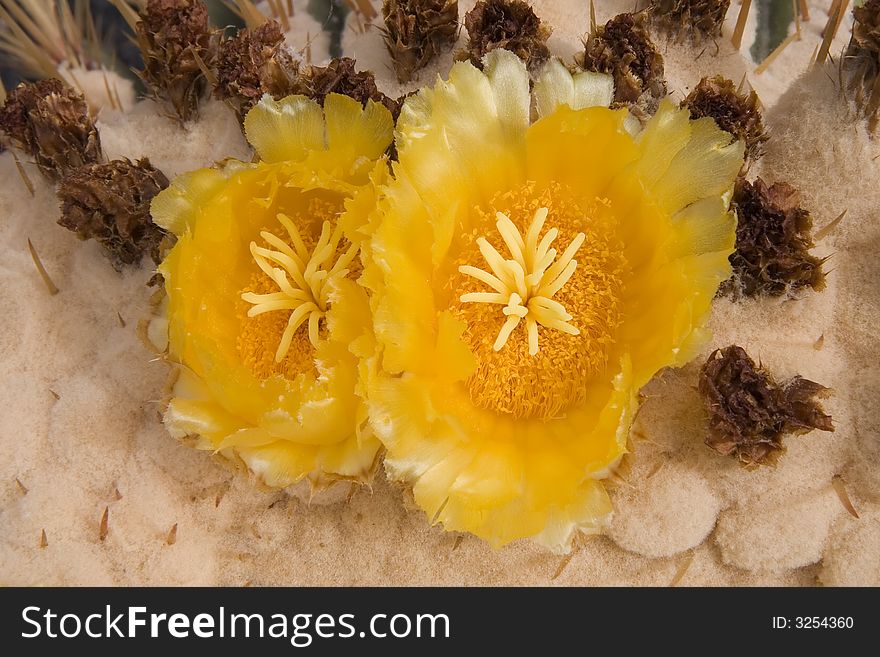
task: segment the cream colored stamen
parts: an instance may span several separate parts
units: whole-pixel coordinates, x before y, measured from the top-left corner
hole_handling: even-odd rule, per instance
[[[258,246],[255,241],[250,243],[250,251],[257,265],[278,287],[279,291],[267,294],[243,293],[240,298],[253,305],[248,311],[248,316],[253,317],[266,312],[281,311],[290,311],[290,316],[275,355],[275,362],[281,362],[289,350],[294,334],[307,320],[309,340],[317,347],[319,332],[319,321],[325,315],[328,305],[328,281],[348,275],[348,266],[357,254],[357,248],[353,245],[331,265],[342,237],[342,229],[337,225],[334,230],[329,221],[323,221],[321,233],[313,252],[309,252],[298,230],[288,216],[278,213],[277,218],[287,232],[292,246],[268,231],[263,231],[259,234],[273,249]]]
[[[569,323],[572,317],[561,304],[551,298],[569,281],[578,264],[573,258],[585,239],[584,233],[578,233],[559,258],[551,245],[558,235],[556,227],[548,230],[539,242],[539,236],[548,215],[548,208],[537,209],[524,237],[506,214],[498,212],[496,226],[512,257],[505,260],[485,238],[478,238],[477,244],[492,273],[466,264],[458,268],[461,273],[472,277],[489,286],[495,292],[477,292],[464,294],[459,298],[462,303],[474,302],[502,305],[506,319],[493,346],[495,351],[501,351],[516,327],[524,320],[528,338],[529,354],[533,356],[538,352],[538,325],[558,330],[571,335],[579,335],[579,330]]]

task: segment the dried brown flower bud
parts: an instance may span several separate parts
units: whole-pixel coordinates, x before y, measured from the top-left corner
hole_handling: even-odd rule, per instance
[[[552,30],[542,22],[527,3],[520,0],[481,0],[465,15],[465,26],[469,37],[466,51],[459,54],[459,59],[470,59],[472,63],[478,67],[482,67],[482,57],[495,48],[503,48],[513,52],[523,60],[530,71],[534,72],[549,58],[549,50],[546,43]]]
[[[457,38],[458,24],[458,0],[383,0],[382,13],[384,20],[382,35],[391,58],[398,80],[403,83],[411,80],[414,74],[445,49],[451,47]]]
[[[730,4],[730,0],[652,0],[651,7],[657,26],[675,39],[687,37],[696,42],[717,38],[721,36],[723,23]]]
[[[760,102],[755,91],[751,90],[747,95],[739,92],[732,81],[719,75],[712,78],[704,77],[700,82],[682,102],[681,106],[690,110],[692,118],[712,117],[721,129],[725,130],[744,142],[746,149],[746,165],[763,156],[763,147],[768,138],[763,121]]]
[[[72,171],[62,179],[57,191],[61,206],[61,217],[57,223],[76,233],[80,239],[95,239],[104,247],[116,268],[139,263],[145,253],[149,253],[157,265],[161,258],[161,244],[167,233],[152,222],[149,205],[153,197],[168,186],[169,180],[145,158],[133,163],[128,160],[114,160],[104,164],[88,165]]]
[[[390,98],[378,90],[374,75],[368,71],[356,71],[356,60],[349,58],[333,58],[326,67],[309,66],[303,69],[295,79],[289,92],[291,94],[301,94],[313,99],[323,105],[324,100],[328,94],[335,93],[348,96],[363,104],[370,100],[384,105],[396,120],[400,110],[399,102]]]
[[[207,65],[213,63],[217,32],[209,29],[207,8],[202,0],[149,0],[137,26],[137,42],[142,54],[145,68],[138,74],[154,96],[168,101],[182,122],[197,117],[199,102],[207,90],[208,82],[199,64],[199,59]]]
[[[69,170],[84,164],[97,163],[103,159],[99,135],[89,114],[88,106],[83,95],[56,79],[48,79],[32,83],[22,83],[9,93],[6,104],[0,110],[0,129],[7,135],[14,146],[32,155],[43,174],[52,179],[57,179]]]
[[[834,431],[831,417],[825,413],[816,398],[826,396],[829,389],[797,376],[780,386],[768,372],[756,364],[740,346],[732,345],[712,353],[700,371],[699,389],[709,414],[710,433],[705,443],[722,454],[733,456],[746,465],[772,464],[784,448],[782,440],[786,434],[803,434],[815,429]]]
[[[841,72],[846,90],[854,99],[859,111],[868,119],[870,131],[876,131],[880,125],[880,0],[869,0],[864,5],[853,9],[854,21],[851,39],[841,61]]]
[[[824,289],[825,279],[822,267],[824,260],[810,254],[808,250],[814,246],[811,236],[812,220],[809,212],[799,206],[800,196],[796,189],[785,183],[776,183],[769,188],[760,177],[753,184],[740,177],[735,187],[732,204],[737,214],[736,249],[729,258],[735,275],[721,286],[721,292],[736,295],[756,296],[761,295],[780,296],[808,286],[817,291]]]
[[[615,90],[614,106],[630,106],[646,115],[652,115],[656,110],[660,100],[668,94],[664,74],[664,64],[662,56],[653,43],[648,32],[646,13],[640,12],[636,14],[625,13],[616,16],[590,34],[585,43],[585,50],[578,62],[583,69],[613,75]]]
[[[277,21],[269,21],[255,28],[241,30],[236,36],[222,41],[219,47],[217,59],[217,85],[214,92],[217,97],[230,100],[241,121],[249,110],[265,92],[278,99],[291,93],[292,82],[297,73],[297,66],[284,44],[284,36]]]

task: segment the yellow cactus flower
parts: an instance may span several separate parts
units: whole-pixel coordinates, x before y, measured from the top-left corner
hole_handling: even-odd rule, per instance
[[[176,437],[195,437],[196,447],[212,450],[246,466],[266,485],[283,488],[306,478],[314,487],[340,480],[363,481],[375,470],[380,443],[366,427],[366,408],[359,388],[358,359],[349,349],[370,326],[370,311],[365,291],[355,282],[361,271],[356,232],[371,206],[376,184],[387,176],[386,150],[392,139],[393,121],[387,109],[370,101],[364,106],[347,97],[331,93],[322,106],[301,96],[292,96],[277,102],[266,96],[246,117],[245,130],[260,159],[254,163],[231,161],[179,177],[151,203],[154,221],[177,235],[177,242],[159,269],[165,280],[168,359],[178,366],[164,422]]]
[[[742,163],[743,147],[709,119],[692,120],[667,100],[642,130],[626,111],[607,109],[614,89],[609,78],[589,72],[573,76],[560,64],[551,62],[535,85],[533,105],[526,70],[518,57],[499,49],[487,56],[483,72],[468,63],[456,63],[447,79],[407,99],[397,126],[398,163],[369,223],[362,283],[370,289],[377,349],[373,354],[362,353],[372,425],[387,449],[385,467],[392,478],[410,483],[417,504],[445,529],[470,532],[498,545],[528,536],[559,552],[568,550],[575,532],[600,532],[612,509],[602,482],[624,455],[639,390],[660,368],[684,364],[698,352],[705,338],[704,322],[717,287],[730,273],[728,257],[734,247],[735,219],[728,207],[729,192]],[[539,119],[529,121],[533,106]]]

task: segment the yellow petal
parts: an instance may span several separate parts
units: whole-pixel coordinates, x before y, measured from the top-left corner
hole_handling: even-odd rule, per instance
[[[582,191],[586,199],[602,198],[613,180],[627,167],[638,158],[638,149],[624,127],[627,111],[595,107],[575,111],[566,106],[562,106],[550,116],[538,121],[529,128],[526,138],[528,153],[528,179],[543,182],[553,181]]]
[[[519,139],[528,125],[530,108],[529,79],[523,60],[501,47],[488,53],[484,59],[484,72],[492,89],[499,122],[502,131],[510,141]]]
[[[420,92],[407,100],[397,126],[399,161],[421,193],[434,194],[454,186],[465,189],[461,182],[471,181],[475,185],[474,194],[487,193],[500,176],[513,180],[522,175],[516,151],[523,146],[522,137],[528,125],[528,75],[521,60],[510,52],[500,49],[487,56],[488,75],[466,62],[458,62],[451,69],[448,82],[439,82],[433,90]],[[425,198],[429,207],[433,207],[433,199]],[[429,179],[433,184],[420,184]]]
[[[241,295],[265,275],[251,255],[250,244],[268,230],[278,237],[287,233],[277,216],[290,217],[314,242],[326,220],[356,246],[365,239],[359,234],[378,195],[375,187],[388,177],[383,155],[391,136],[391,120],[386,108],[369,103],[366,108],[346,97],[329,95],[325,110],[298,96],[276,102],[267,97],[246,118],[246,130],[264,161],[252,164],[231,163],[218,170],[203,170],[180,178],[156,200],[157,215],[180,236],[160,268],[165,280],[168,359],[179,364],[181,373],[173,388],[164,422],[175,436],[200,436],[196,446],[244,463],[267,485],[285,487],[307,477],[316,486],[342,478],[363,482],[372,474],[380,444],[367,427],[358,353],[367,354],[375,343],[369,330],[370,308],[366,292],[356,284],[357,260],[350,264],[347,277],[326,282],[327,296],[320,337],[280,370],[258,368],[261,355],[275,356],[272,329],[253,325]]]
[[[550,115],[563,104],[574,110],[597,106],[609,107],[613,99],[614,91],[613,79],[610,75],[585,71],[572,75],[566,67],[557,59],[551,59],[545,66],[534,86],[533,90],[538,116],[543,117]]]
[[[719,196],[731,189],[731,182],[741,170],[745,145],[742,141],[731,141],[730,134],[720,129],[712,118],[707,117],[691,122],[690,140],[674,157],[665,173],[659,178],[652,188],[658,204],[663,211],[673,214],[699,199],[710,196]]]
[[[347,154],[351,161],[362,156],[374,161],[382,155],[391,143],[393,132],[393,120],[389,111],[383,106],[370,100],[364,105],[348,96],[332,93],[327,95],[324,104],[327,128],[327,142],[329,150]]]
[[[312,151],[325,149],[325,135],[324,114],[320,106],[314,101],[303,96],[289,96],[277,101],[265,93],[260,101],[249,111],[245,118],[244,125],[246,137],[264,162],[298,161],[303,159]]]
[[[644,129],[637,137],[640,153],[636,168],[640,178],[648,188],[652,188],[668,169],[673,159],[687,144],[691,136],[691,126],[688,113],[675,107],[671,100],[665,98],[660,104],[657,112],[648,122]]]
[[[151,217],[157,225],[179,236],[185,232],[193,229],[201,208],[224,184],[232,174],[247,165],[231,161],[222,168],[201,169],[176,177],[167,188],[154,197],[150,206]]]

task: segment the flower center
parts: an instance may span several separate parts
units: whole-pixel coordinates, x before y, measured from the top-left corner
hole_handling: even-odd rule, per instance
[[[478,406],[520,418],[554,418],[585,401],[590,380],[604,372],[621,318],[620,300],[627,267],[611,209],[605,199],[583,198],[582,194],[554,182],[541,187],[529,182],[520,188],[497,194],[486,206],[479,206],[471,213],[471,230],[462,238],[448,287],[450,310],[467,325],[463,336],[476,360],[477,368],[466,383],[471,399]],[[567,245],[560,255],[552,245],[556,242]],[[481,260],[488,264],[486,270],[472,266]],[[552,223],[552,228],[543,232],[545,223]]]
[[[253,317],[269,312],[284,311],[290,314],[275,353],[275,362],[280,363],[287,354],[296,331],[307,322],[309,342],[317,347],[319,338],[319,322],[325,315],[328,303],[327,296],[328,283],[335,278],[346,276],[350,272],[347,268],[357,254],[357,248],[353,245],[333,262],[342,236],[341,226],[332,227],[329,221],[323,221],[320,236],[314,249],[310,251],[306,246],[296,226],[287,215],[279,213],[276,218],[286,230],[290,240],[290,244],[268,231],[261,231],[260,237],[275,249],[258,246],[256,242],[250,242],[250,251],[257,265],[276,286],[278,291],[262,294],[246,291],[240,297],[252,306],[247,313],[248,317]]]
[[[330,305],[331,280],[359,267],[355,250],[338,229],[338,218],[343,210],[344,198],[334,194],[312,192],[292,195],[284,201],[250,247],[250,273],[236,301],[235,314],[240,329],[236,344],[237,356],[260,381],[279,375],[291,380],[302,374],[319,375],[315,358],[315,345],[321,342],[327,330],[325,317]]]
[[[570,335],[579,335],[579,330],[568,322],[573,318],[559,302],[552,297],[567,283],[576,269],[577,263],[573,258],[585,239],[583,231],[577,234],[560,258],[556,259],[557,251],[550,247],[560,231],[552,227],[539,242],[540,233],[548,215],[548,208],[542,207],[536,211],[524,237],[507,215],[498,211],[496,226],[512,257],[506,261],[484,237],[478,238],[477,244],[492,273],[467,265],[459,266],[459,272],[477,279],[492,288],[496,292],[474,292],[461,295],[460,301],[503,305],[502,313],[507,317],[493,346],[494,351],[501,351],[519,322],[524,321],[527,333],[529,354],[534,357],[539,351],[538,325],[561,331]]]

